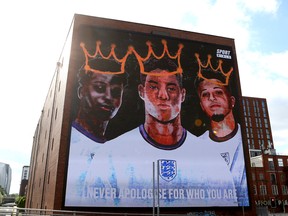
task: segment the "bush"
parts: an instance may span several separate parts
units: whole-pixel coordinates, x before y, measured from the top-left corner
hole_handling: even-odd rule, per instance
[[[25,208],[26,196],[21,196],[17,197],[17,198],[15,202],[17,205],[17,207],[21,208]]]

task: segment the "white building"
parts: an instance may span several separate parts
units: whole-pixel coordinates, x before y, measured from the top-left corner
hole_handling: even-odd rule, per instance
[[[10,190],[12,174],[12,171],[9,164],[7,164],[0,162],[0,186],[5,190],[8,195],[10,191]]]

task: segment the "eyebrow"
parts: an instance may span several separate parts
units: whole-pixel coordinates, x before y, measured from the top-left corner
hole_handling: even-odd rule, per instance
[[[174,85],[172,86],[177,86],[177,84],[173,82],[169,82],[168,81],[167,86]],[[153,80],[149,80],[148,83],[154,84],[158,84],[158,82]]]
[[[159,83],[153,80],[149,80],[148,83],[154,84],[158,84]]]
[[[224,89],[218,86],[214,86],[216,87],[213,87],[213,89],[219,89],[223,91],[224,91]],[[206,87],[205,89],[203,89],[199,92],[201,93],[205,91],[207,91]]]

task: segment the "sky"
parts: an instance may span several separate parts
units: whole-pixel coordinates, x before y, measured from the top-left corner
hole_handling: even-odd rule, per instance
[[[288,66],[288,0],[181,0],[177,1],[161,0],[148,0],[144,1],[118,0],[101,1],[97,0],[10,0],[0,2],[0,25],[1,29],[0,38],[0,69],[1,79],[0,90],[1,94],[0,155],[0,162],[9,164],[12,170],[12,179],[10,193],[19,193],[23,165],[30,165],[30,158],[34,134],[59,57],[75,13],[152,25],[231,38],[235,40],[236,51],[242,95],[252,97],[266,98],[267,102],[274,143],[277,154],[283,154],[288,155]]]

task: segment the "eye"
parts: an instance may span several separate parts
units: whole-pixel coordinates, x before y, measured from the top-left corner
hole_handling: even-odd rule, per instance
[[[170,92],[175,92],[177,89],[175,87],[171,86],[166,89]]]
[[[208,98],[210,94],[207,92],[202,92],[201,97],[204,98]]]
[[[221,96],[225,93],[221,90],[217,90],[215,93],[216,96]]]
[[[149,84],[149,89],[154,90],[158,89],[157,85],[153,84]]]
[[[99,93],[105,93],[106,91],[106,85],[98,83],[98,84],[93,85],[94,90]]]

